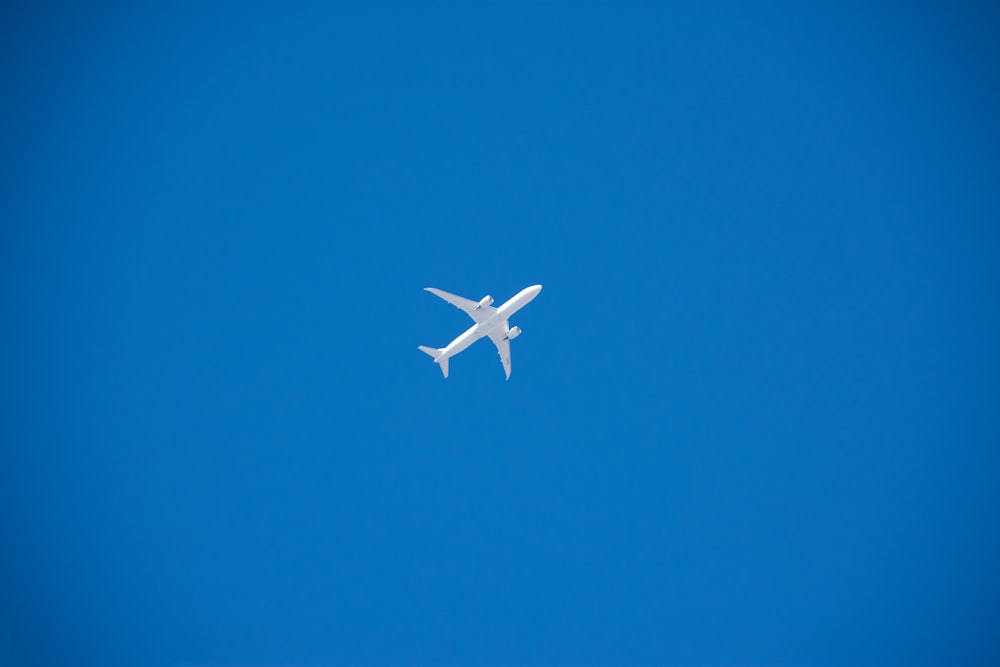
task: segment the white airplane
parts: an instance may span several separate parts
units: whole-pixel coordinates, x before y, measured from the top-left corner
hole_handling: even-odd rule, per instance
[[[524,289],[498,308],[492,307],[493,300],[491,296],[485,296],[478,302],[460,297],[435,288],[424,288],[428,291],[464,311],[474,320],[475,324],[442,349],[418,345],[418,349],[431,356],[440,367],[445,378],[448,377],[448,360],[482,337],[489,337],[497,349],[508,380],[510,376],[511,366],[510,341],[520,335],[521,329],[517,326],[509,328],[507,319],[537,296],[542,289],[542,285],[535,285]]]

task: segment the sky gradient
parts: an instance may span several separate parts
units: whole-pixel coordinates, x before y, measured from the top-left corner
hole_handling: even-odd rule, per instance
[[[994,665],[1000,662],[1000,282],[1000,80],[1000,12],[978,5],[655,4],[297,5],[29,5],[0,9],[0,665]],[[535,282],[545,290],[510,323],[521,327],[509,382],[487,341],[452,359],[447,381],[416,345],[444,346],[470,322],[423,287],[502,301]]]

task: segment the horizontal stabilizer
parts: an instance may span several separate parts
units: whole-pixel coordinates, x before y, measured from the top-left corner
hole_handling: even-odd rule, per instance
[[[430,347],[426,346],[418,346],[418,349],[436,360],[439,355],[440,355],[441,351],[440,349]]]
[[[448,358],[446,357],[442,358],[441,355],[444,349],[439,349],[426,346],[418,346],[418,349],[428,355],[434,358],[436,363],[440,366],[443,374],[446,379],[448,376]]]

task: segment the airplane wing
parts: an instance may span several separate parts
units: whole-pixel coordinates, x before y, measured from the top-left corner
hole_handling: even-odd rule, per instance
[[[509,379],[511,372],[511,359],[510,342],[505,333],[498,331],[490,335],[491,340],[497,349],[506,374],[506,378]],[[504,325],[503,330],[508,329]]]
[[[425,290],[437,296],[465,312],[477,323],[484,321],[497,311],[496,307],[488,306],[479,306],[479,302],[464,298],[444,291],[439,289],[427,287]]]

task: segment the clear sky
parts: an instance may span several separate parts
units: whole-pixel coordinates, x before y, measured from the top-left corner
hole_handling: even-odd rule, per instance
[[[4,3],[0,26],[0,665],[994,665],[1000,663],[1000,187],[1000,12],[978,5],[653,4],[339,5],[163,4],[155,8]],[[454,358],[447,381],[416,345],[444,346],[470,322],[423,287],[501,300],[536,282],[545,290],[518,315],[510,382],[487,341]]]

